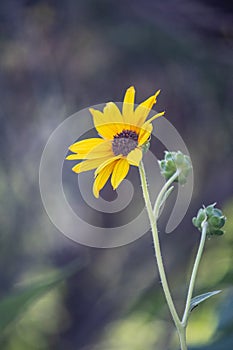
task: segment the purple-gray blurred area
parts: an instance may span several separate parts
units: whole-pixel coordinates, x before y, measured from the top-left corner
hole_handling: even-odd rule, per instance
[[[192,159],[195,179],[193,198],[186,216],[177,229],[171,234],[162,233],[175,199],[175,192],[171,197],[161,217],[159,228],[164,262],[177,308],[182,313],[188,278],[200,235],[191,224],[191,220],[201,206],[216,202],[228,218],[225,235],[207,242],[196,287],[195,295],[222,288],[222,293],[205,302],[192,312],[188,342],[190,350],[229,350],[233,348],[232,330],[233,326],[232,252],[233,242],[233,169],[232,164],[233,140],[233,7],[231,1],[163,0],[118,0],[92,0],[42,1],[2,0],[0,4],[0,90],[1,102],[0,113],[1,123],[0,134],[1,156],[0,169],[1,223],[0,246],[0,310],[5,310],[0,316],[0,328],[5,324],[10,309],[5,308],[5,299],[54,274],[58,274],[75,260],[81,265],[60,283],[41,295],[29,300],[16,316],[14,304],[10,305],[12,318],[1,340],[1,350],[65,350],[137,350],[146,349],[167,350],[179,348],[172,321],[165,303],[154,257],[152,240],[149,232],[132,244],[114,249],[101,249],[86,247],[70,240],[57,230],[46,214],[41,200],[39,188],[39,168],[41,155],[49,136],[60,123],[75,112],[92,105],[110,101],[122,101],[125,90],[132,85],[136,87],[138,103],[161,88],[156,110],[166,110],[166,117],[183,137]],[[102,227],[116,226],[117,217],[98,213],[86,207],[77,190],[77,207],[84,219]],[[135,182],[138,189],[131,202],[127,215],[137,215],[143,205],[137,169],[130,169],[129,178]],[[73,186],[77,184],[77,176],[66,162],[64,178]],[[108,183],[101,196],[110,201],[116,196]],[[163,148],[154,140],[151,147],[158,158],[163,157]]]

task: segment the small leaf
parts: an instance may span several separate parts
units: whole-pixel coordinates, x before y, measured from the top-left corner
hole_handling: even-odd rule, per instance
[[[190,307],[189,312],[190,312],[202,302],[207,299],[221,292],[221,290],[216,290],[218,291],[209,292],[202,294],[191,299]]]

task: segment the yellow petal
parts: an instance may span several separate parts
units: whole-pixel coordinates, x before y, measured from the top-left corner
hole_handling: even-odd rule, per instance
[[[134,105],[135,94],[135,90],[133,86],[130,86],[126,91],[124,98],[124,99],[123,103],[130,104]]]
[[[86,153],[85,157],[86,159],[90,159],[106,157],[108,156],[109,157],[113,156],[112,148],[112,144],[111,141],[104,141],[104,142],[98,145],[92,149],[87,153]]]
[[[72,169],[75,173],[79,173],[87,171],[94,169],[98,167],[108,159],[108,157],[104,158],[96,159],[93,159],[84,161],[74,166]]]
[[[139,166],[139,164],[142,158],[142,150],[138,148],[137,148],[133,150],[127,155],[127,160],[129,164],[135,166]]]
[[[157,118],[163,115],[164,115],[165,112],[162,112],[158,113],[148,120],[143,124],[139,133],[138,142],[139,145],[141,145],[145,143],[148,139],[150,136],[153,129],[153,125],[151,124],[151,120],[152,121]]]
[[[153,120],[158,118],[159,117],[164,115],[165,113],[165,111],[161,112],[156,114],[145,122],[147,123],[151,123]]]
[[[78,154],[74,153],[76,154],[71,154],[66,157],[67,160],[79,160],[86,159],[86,155],[84,154]]]
[[[155,94],[144,101],[136,108],[135,113],[135,121],[136,125],[141,126],[145,121],[147,117],[157,100],[156,99],[160,92],[160,90],[158,90]]]
[[[69,149],[70,150],[75,153],[85,153],[89,152],[92,148],[106,141],[102,140],[104,139],[98,138],[92,138],[84,140],[75,143],[70,146]]]
[[[129,164],[127,160],[125,159],[121,159],[117,161],[115,166],[114,167],[111,178],[111,183],[114,189],[116,189],[122,181],[127,175],[129,170]]]
[[[111,123],[115,123],[120,124],[120,127],[122,127],[123,122],[123,118],[121,113],[119,109],[115,103],[111,102],[110,102],[106,104],[103,111],[105,119],[109,121]]]
[[[133,123],[134,109],[135,91],[134,87],[132,86],[129,88],[128,88],[125,94],[122,109],[123,119],[126,124],[128,123],[129,124]]]
[[[111,158],[106,160],[106,161],[101,164],[100,165],[96,170],[95,173],[95,178],[100,172],[100,170],[101,172],[103,168],[109,165],[115,161],[121,158],[123,156],[119,155],[117,156],[111,157]]]
[[[100,197],[99,196],[99,193],[102,188],[103,188],[110,176],[114,167],[114,162],[112,162],[112,163],[108,165],[103,168],[95,179],[93,186],[93,193],[96,198]]]
[[[144,123],[141,129],[140,130],[138,140],[138,145],[140,146],[144,144],[149,138],[153,129],[153,125],[150,123],[146,123],[148,122]]]
[[[111,141],[108,141],[102,140],[103,142],[94,147],[86,153],[81,153],[69,155],[65,158],[69,160],[87,159],[91,159],[107,157],[107,156],[110,157],[113,155],[112,149],[112,145]]]
[[[94,124],[97,131],[102,137],[110,140],[117,134],[118,130],[115,123],[111,123],[111,120],[108,120],[105,115],[101,112],[92,108],[89,109],[89,110],[93,117]]]

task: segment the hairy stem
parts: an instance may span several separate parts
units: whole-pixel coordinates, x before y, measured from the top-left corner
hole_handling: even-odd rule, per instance
[[[155,216],[151,203],[147,185],[145,170],[142,161],[139,166],[139,170],[141,181],[143,194],[145,202],[146,207],[148,214],[151,227],[154,246],[157,263],[160,277],[162,284],[163,289],[167,303],[169,308],[174,322],[176,326],[177,330],[179,334],[182,327],[182,325],[179,318],[172,299],[169,288],[164,268],[161,252],[156,220],[158,215],[159,205],[160,202],[157,198],[155,209]],[[169,186],[170,185],[166,186],[167,182],[160,193],[158,198],[162,199],[164,194]],[[184,346],[181,350],[187,350]]]
[[[183,315],[182,322],[183,326],[186,327],[190,310],[190,305],[192,297],[194,286],[198,269],[200,261],[203,252],[206,236],[206,234],[208,223],[206,222],[205,221],[202,227],[202,232],[199,246],[195,261],[192,272],[189,285],[184,313]]]
[[[170,186],[174,181],[179,176],[180,172],[178,169],[164,185],[161,190],[157,198],[155,203],[153,212],[156,219],[157,220],[159,214],[160,204],[166,192],[169,188]]]

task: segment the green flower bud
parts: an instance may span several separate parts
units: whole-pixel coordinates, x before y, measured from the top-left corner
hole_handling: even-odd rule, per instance
[[[213,204],[202,208],[198,211],[197,216],[192,219],[193,225],[198,228],[199,231],[202,231],[202,226],[204,222],[208,222],[207,231],[207,235],[211,236],[212,235],[221,235],[225,232],[224,231],[220,229],[223,227],[226,221],[226,217],[225,217],[220,209],[215,208],[216,203]]]
[[[159,165],[160,167],[161,173],[165,178],[167,180],[173,176],[178,169],[180,172],[179,176],[174,181],[178,182],[181,184],[185,184],[187,180],[188,175],[192,166],[190,158],[179,151],[177,152],[169,152],[165,151],[165,156],[163,160],[159,161]]]

